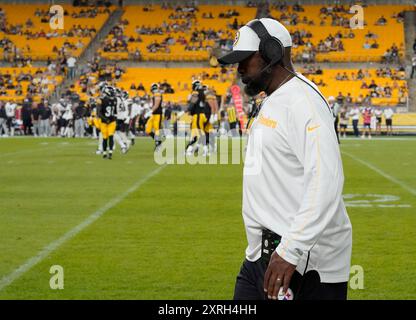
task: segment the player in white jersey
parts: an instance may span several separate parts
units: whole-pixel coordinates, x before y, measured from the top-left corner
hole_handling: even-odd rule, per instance
[[[17,105],[14,101],[10,101],[6,103],[5,108],[7,119],[7,126],[9,133],[10,136],[14,136],[14,130],[15,132],[14,126],[15,114],[17,106]]]
[[[54,131],[56,136],[64,134],[63,133],[63,129],[61,129],[65,127],[65,121],[62,117],[62,116],[65,111],[65,100],[61,98],[58,103],[55,103],[52,108],[53,119],[54,127],[52,131],[53,133]]]
[[[73,135],[73,123],[72,125],[73,119],[73,115],[72,104],[68,103],[64,105],[65,109],[62,116],[64,126],[61,129],[61,137],[72,137]]]
[[[132,145],[134,145],[134,138],[136,135],[136,130],[138,122],[138,120],[144,110],[144,108],[140,102],[140,99],[137,97],[132,100],[132,103],[130,107],[130,121],[129,134],[131,138]]]
[[[114,136],[115,140],[120,146],[123,154],[127,153],[130,147],[130,142],[126,135],[127,127],[130,119],[129,116],[129,112],[127,104],[128,94],[126,91],[116,88],[116,94],[117,92],[116,100],[117,98],[116,117],[117,121],[116,122],[116,132]]]

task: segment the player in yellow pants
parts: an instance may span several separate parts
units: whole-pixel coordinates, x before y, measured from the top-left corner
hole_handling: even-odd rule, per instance
[[[154,114],[147,120],[145,131],[147,135],[151,135],[152,131],[156,137],[157,136],[161,133],[160,132],[162,120],[162,115],[160,114]]]
[[[191,125],[191,136],[189,141],[186,147],[186,154],[191,155],[199,149],[197,142],[199,137],[203,134],[203,129],[205,124],[204,119],[200,117],[203,113],[204,101],[205,97],[202,88],[202,83],[198,80],[192,81],[192,92],[189,99],[189,106],[187,111],[192,118]]]
[[[107,123],[101,122],[100,129],[104,140],[110,138],[108,137],[114,136],[116,129],[116,121],[111,121],[113,122]]]
[[[107,147],[109,147],[108,155],[108,159],[112,159],[112,156],[114,144],[114,136],[116,129],[116,111],[117,101],[116,96],[115,89],[109,86],[108,86],[103,89],[103,96],[97,109],[101,124],[100,123],[100,128],[103,139],[103,158],[107,158]]]
[[[151,87],[151,92],[153,93],[152,100],[152,113],[151,117],[147,120],[145,132],[153,138],[155,142],[155,151],[158,151],[162,142],[160,134],[161,126],[163,115],[163,109],[162,107],[163,97],[159,89],[159,85],[155,82]]]

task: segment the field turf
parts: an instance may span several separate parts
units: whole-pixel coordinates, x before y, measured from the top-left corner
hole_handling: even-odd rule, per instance
[[[94,153],[96,142],[90,139],[28,138],[0,138],[0,299],[231,299],[236,275],[244,258],[246,242],[241,213],[242,165],[156,165],[153,156],[153,145],[150,139],[139,139],[129,154],[123,155],[117,150],[113,160],[104,160]],[[349,289],[348,299],[416,299],[416,139],[406,138],[358,140],[350,139],[342,140],[341,149],[343,156],[345,179],[344,193],[353,227],[353,250],[352,265],[360,265],[364,271],[364,289]],[[64,290],[50,289],[50,268],[55,264],[64,268]]]

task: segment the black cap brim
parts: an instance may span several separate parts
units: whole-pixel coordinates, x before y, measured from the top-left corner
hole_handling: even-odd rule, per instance
[[[234,64],[238,63],[244,60],[249,57],[257,51],[233,51],[229,53],[218,59],[218,62],[223,65]]]

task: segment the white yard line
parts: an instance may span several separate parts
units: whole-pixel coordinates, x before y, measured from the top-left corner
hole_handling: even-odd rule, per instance
[[[404,189],[411,193],[411,194],[416,195],[416,189],[413,188],[409,186],[403,182],[392,176],[386,173],[372,164],[368,162],[357,157],[356,156],[344,151],[340,151],[343,152],[341,153],[348,156],[354,160],[366,166],[392,182],[400,186]]]
[[[65,243],[74,237],[98,219],[110,209],[118,204],[131,194],[141,187],[146,182],[160,172],[165,166],[159,166],[145,176],[140,179],[126,191],[112,199],[102,207],[89,216],[78,225],[59,238],[49,244],[45,247],[36,255],[29,259],[16,269],[9,274],[0,279],[0,291],[13,282],[37,264],[43,260],[49,255]]]

